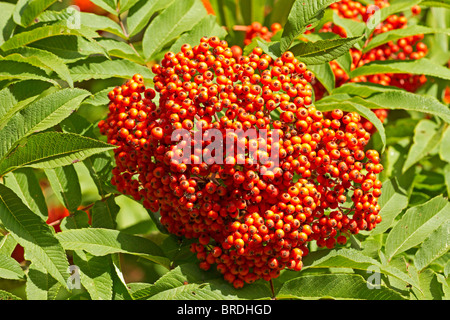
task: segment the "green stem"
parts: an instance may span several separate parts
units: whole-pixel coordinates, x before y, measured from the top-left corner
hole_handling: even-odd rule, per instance
[[[120,9],[118,6],[116,9],[118,13],[118,21],[124,35],[125,35],[127,44],[130,45],[130,46],[137,55],[140,56],[140,55],[135,48],[133,44],[129,39],[129,35],[126,29],[122,19],[120,13],[119,14]]]

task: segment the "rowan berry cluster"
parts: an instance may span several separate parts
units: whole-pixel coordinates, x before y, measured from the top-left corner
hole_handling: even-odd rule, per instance
[[[425,43],[420,41],[425,37],[420,33],[419,35],[412,36],[400,39],[396,42],[392,41],[372,49],[364,53],[354,48],[350,50],[352,58],[351,70],[362,66],[374,61],[395,60],[417,60],[423,58],[427,53],[428,49]],[[377,83],[386,86],[394,86],[399,87],[411,92],[415,91],[426,82],[426,77],[422,75],[400,74],[380,74],[356,77],[351,79],[349,77],[336,61],[332,61],[331,66],[335,75],[336,81],[336,88],[348,82],[368,82]],[[375,11],[375,6],[380,9],[389,6],[389,2],[385,0],[376,1],[374,5],[369,5],[365,6],[358,2],[350,0],[342,0],[329,6],[340,16],[362,22],[367,23],[373,15]],[[374,31],[372,37],[384,33],[394,30],[405,28],[407,25],[407,18],[403,15],[391,15],[378,25]],[[347,37],[346,29],[329,22],[318,32],[333,32],[343,37]],[[315,90],[319,99],[325,94],[325,89],[318,83]],[[414,15],[420,14],[420,6],[413,6],[411,10]]]
[[[145,87],[143,76],[137,75],[109,93],[109,111],[107,119],[99,122],[100,133],[106,135],[109,143],[116,145],[112,184],[121,192],[141,201],[145,207],[161,215],[161,223],[170,233],[189,239],[198,239],[191,247],[204,271],[214,265],[236,289],[260,279],[269,280],[277,277],[283,269],[302,270],[302,257],[308,254],[308,242],[316,241],[318,246],[332,248],[337,244],[345,244],[349,235],[374,228],[380,221],[378,198],[381,193],[381,183],[376,177],[383,169],[378,151],[365,150],[371,135],[361,125],[362,118],[357,113],[346,113],[339,110],[323,113],[312,105],[312,81],[315,75],[289,51],[275,60],[257,47],[248,55],[235,59],[226,41],[213,37],[203,37],[197,46],[183,45],[179,53],[167,52],[160,63],[152,66],[154,88]],[[245,135],[254,131],[257,136]]]
[[[362,66],[374,61],[395,60],[417,60],[423,58],[427,54],[428,48],[421,40],[425,37],[421,34],[400,39],[396,42],[392,41],[372,49],[364,53],[354,48],[350,49],[352,60],[351,70]],[[379,74],[363,76],[351,78],[347,74],[336,61],[331,61],[330,65],[335,76],[336,87],[339,87],[348,82],[368,82],[380,84],[384,86],[395,86],[411,92],[414,92],[425,83],[427,79],[424,75],[401,74]],[[365,6],[358,2],[350,0],[342,0],[329,6],[333,10],[341,17],[367,23],[376,10],[389,6],[389,1],[385,0],[376,0],[374,5],[369,5]],[[393,30],[401,29],[407,26],[407,18],[403,15],[391,15],[378,25],[374,31],[372,37]],[[344,28],[334,24],[328,21],[319,32],[332,32],[342,37],[348,37]],[[313,83],[317,101],[325,95],[326,90],[319,82]],[[384,122],[388,114],[388,110],[383,109],[379,110],[373,110],[379,119]],[[372,123],[367,120],[363,120],[363,124],[366,130],[374,133],[376,130]],[[421,10],[419,6],[415,5],[411,10],[414,16],[420,14]]]
[[[351,71],[373,61],[396,60],[417,60],[425,57],[428,51],[426,44],[422,42],[424,36],[421,34],[403,38],[395,42],[391,41],[387,43],[372,49],[364,53],[360,50],[354,48],[350,49],[352,60]],[[380,84],[386,86],[395,86],[411,92],[414,92],[425,83],[427,79],[424,75],[401,74],[380,74],[356,77],[351,79],[336,61],[331,61],[330,64],[334,74],[337,87],[349,82],[370,82]],[[359,2],[351,0],[342,0],[331,4],[329,8],[333,10],[341,17],[367,23],[377,10],[384,8],[390,5],[388,0],[378,0],[372,5],[364,5]],[[391,15],[374,30],[372,37],[393,30],[405,28],[407,25],[407,18],[402,15]],[[310,29],[304,33],[322,32],[331,32],[345,38],[347,35],[346,29],[331,22],[328,22],[319,30]],[[247,26],[246,39],[246,44],[250,43],[254,37],[259,36],[268,41],[271,39],[272,35],[266,32],[263,36],[257,32],[251,32],[254,28],[253,25]],[[319,82],[315,81],[313,85],[315,93],[315,99],[319,100],[326,94],[326,90]],[[418,15],[421,11],[420,6],[414,5],[411,9],[413,15]],[[376,112],[377,116],[381,114],[380,120],[384,121],[388,111],[385,110],[381,112]],[[372,124],[368,122],[365,127],[373,133],[375,130]],[[256,22],[254,24],[256,29],[266,28],[264,30],[269,29]]]
[[[279,31],[283,28],[282,27],[280,23],[275,23],[271,24],[270,29],[267,27],[258,22],[254,22],[250,25],[245,27],[245,32],[244,45],[246,45],[250,44],[253,38],[258,37],[262,38],[263,40],[270,41],[273,36]]]

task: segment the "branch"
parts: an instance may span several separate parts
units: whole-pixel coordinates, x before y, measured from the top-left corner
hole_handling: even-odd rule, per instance
[[[118,6],[116,9],[116,10],[118,13],[118,21],[124,35],[125,35],[127,44],[130,45],[134,52],[139,56],[141,56],[140,55],[135,48],[132,42],[130,42],[129,37],[129,35],[126,29],[120,14],[119,12],[120,10]]]

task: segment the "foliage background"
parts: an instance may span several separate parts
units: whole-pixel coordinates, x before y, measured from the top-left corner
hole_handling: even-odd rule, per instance
[[[30,1],[0,1],[0,231],[0,296],[6,299],[262,299],[317,299],[324,298],[347,299],[441,300],[450,298],[449,278],[450,208],[448,198],[450,187],[450,112],[445,94],[450,81],[449,60],[450,1],[391,1],[392,7],[409,18],[408,27],[401,35],[391,34],[392,39],[424,32],[429,52],[426,58],[413,62],[376,62],[350,74],[390,72],[426,74],[428,81],[415,94],[396,88],[364,83],[347,85],[335,89],[329,62],[320,59],[322,52],[310,53],[309,64],[330,95],[315,104],[319,110],[328,110],[338,107],[347,110],[391,109],[385,125],[378,124],[372,147],[383,150],[383,193],[380,199],[383,221],[373,232],[356,235],[340,250],[312,249],[300,274],[286,271],[275,281],[273,293],[268,283],[260,282],[236,291],[215,271],[201,271],[189,249],[189,242],[166,234],[159,229],[156,213],[147,212],[140,203],[116,192],[109,183],[110,171],[114,164],[109,145],[105,144],[95,124],[107,114],[107,91],[139,72],[150,82],[152,75],[149,67],[169,50],[177,51],[185,41],[194,45],[201,36],[217,35],[234,45],[243,45],[244,33],[233,27],[258,21],[267,26],[274,22],[287,23],[293,0],[211,0],[215,15],[208,14],[201,0],[172,1],[168,0],[92,0],[101,8],[95,13],[82,12],[79,27],[67,1],[38,0]],[[81,267],[81,289],[69,290],[67,267],[72,264]],[[53,208],[63,206],[67,211],[52,221],[63,231],[57,233],[46,223]],[[354,36],[365,35],[365,27],[344,19],[340,22]],[[366,285],[375,270],[381,274],[381,288],[369,290]],[[10,257],[18,243],[25,248],[25,260],[20,263]],[[417,17],[411,17],[410,6],[420,4],[423,12]],[[300,35],[279,33],[277,41]],[[322,9],[334,1],[314,1]],[[336,19],[325,9],[324,19]],[[259,41],[270,52],[270,44]],[[356,45],[365,43],[363,37]],[[383,41],[375,37],[370,41]]]

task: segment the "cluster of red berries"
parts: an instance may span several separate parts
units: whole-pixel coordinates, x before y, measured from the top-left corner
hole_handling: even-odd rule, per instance
[[[359,50],[352,48],[350,52],[352,56],[352,62],[351,71],[373,61],[396,60],[417,60],[423,58],[427,54],[428,48],[421,40],[423,40],[424,35],[417,35],[400,39],[396,42],[390,41],[387,43],[370,50],[364,54]],[[336,86],[338,87],[348,82],[369,82],[381,84],[387,86],[396,86],[411,92],[415,91],[426,82],[426,77],[422,75],[400,74],[380,74],[358,77],[351,79],[340,67],[336,61],[332,61],[331,66],[336,78]],[[342,0],[329,6],[340,16],[362,22],[368,22],[374,13],[373,5],[369,5],[365,6],[358,2],[350,0]],[[373,36],[393,30],[405,28],[407,25],[407,18],[402,15],[391,15],[374,30]],[[343,37],[347,36],[345,29],[330,22],[329,22],[318,32],[333,32]],[[389,6],[389,2],[385,0],[380,0],[375,2],[375,6],[380,9]],[[325,92],[324,88],[318,84],[315,88],[316,97],[321,98]],[[419,6],[413,6],[411,10],[413,14],[417,15],[421,11]]]
[[[323,114],[312,105],[312,81],[315,75],[289,51],[274,60],[257,46],[249,55],[235,59],[226,41],[213,37],[203,37],[197,46],[183,45],[179,53],[167,52],[161,62],[152,67],[154,88],[145,87],[143,76],[137,75],[109,93],[109,113],[107,119],[99,122],[100,133],[106,135],[109,143],[116,145],[112,183],[122,192],[142,201],[145,207],[161,215],[160,221],[170,233],[190,239],[199,239],[191,247],[204,271],[214,265],[236,289],[260,279],[269,280],[278,276],[283,269],[298,270],[302,269],[302,257],[308,254],[308,242],[316,241],[318,246],[332,248],[337,244],[345,244],[349,235],[374,228],[380,221],[378,198],[381,193],[381,184],[376,175],[383,170],[378,152],[374,150],[364,151],[371,135],[363,128],[360,115],[336,110]],[[255,131],[255,136],[245,135]]]
[[[354,48],[350,49],[352,60],[351,71],[373,61],[396,60],[417,60],[423,58],[427,54],[428,48],[421,40],[425,37],[422,35],[416,35],[400,39],[396,42],[390,41],[387,43],[372,49],[364,53]],[[368,82],[380,84],[386,86],[395,86],[411,92],[414,92],[425,83],[427,79],[424,75],[401,74],[379,74],[357,77],[350,79],[348,75],[335,60],[330,63],[334,75],[335,73],[336,88],[348,82]],[[376,0],[374,5],[369,5],[365,6],[358,2],[350,0],[342,0],[329,6],[341,17],[367,23],[374,13],[375,7],[380,9],[389,6],[388,0]],[[373,36],[393,30],[405,28],[407,25],[407,18],[403,15],[391,15],[374,30]],[[319,32],[332,32],[342,37],[348,36],[345,29],[328,21]],[[317,100],[322,98],[326,92],[325,88],[319,83],[315,81],[314,88]],[[383,109],[381,110],[373,110],[379,119],[384,122],[388,114],[388,110]],[[367,131],[373,132],[377,131],[370,121],[364,119],[363,124]],[[416,15],[420,14],[421,10],[419,6],[416,5],[411,8],[412,13]]]
[[[368,14],[367,7],[357,1],[341,0],[330,5],[329,8],[336,12],[340,17],[347,19],[351,19],[356,21],[360,21],[365,18],[365,22],[368,18]],[[325,23],[319,32],[331,32],[336,34],[344,38],[348,36],[345,28],[337,25],[330,21],[330,22]],[[312,33],[316,31],[312,28],[305,33]]]
[[[282,27],[280,23],[275,23],[271,24],[270,29],[267,27],[258,22],[254,22],[250,25],[244,27],[245,35],[244,41],[244,45],[246,45],[250,44],[253,38],[258,37],[262,38],[263,40],[270,41],[273,36],[279,31],[283,28]]]

